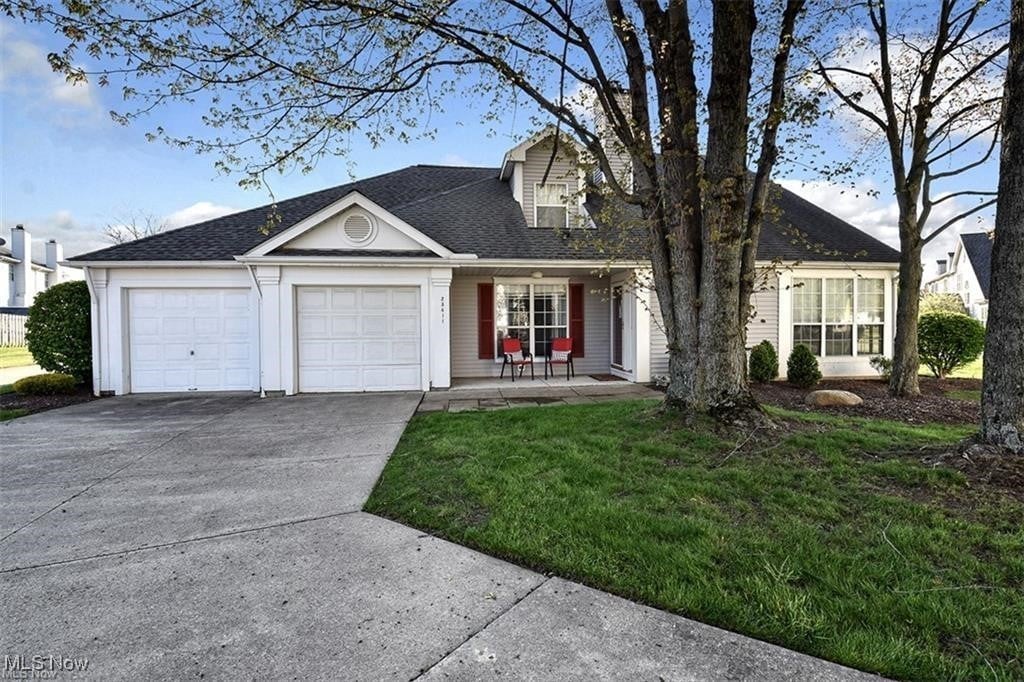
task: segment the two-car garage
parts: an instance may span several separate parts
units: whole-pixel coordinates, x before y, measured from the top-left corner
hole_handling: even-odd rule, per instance
[[[422,384],[422,340],[420,288],[416,286],[291,286],[292,305],[287,308],[295,324],[279,324],[277,330],[264,325],[263,333],[291,334],[291,343],[277,343],[280,348],[292,348],[292,389],[285,392],[340,392],[421,390]],[[126,392],[154,392],[256,390],[260,387],[259,301],[249,288],[216,288],[134,287],[125,289],[128,367]]]

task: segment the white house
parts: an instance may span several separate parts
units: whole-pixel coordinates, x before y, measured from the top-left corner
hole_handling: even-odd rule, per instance
[[[927,293],[953,293],[959,295],[970,314],[984,324],[987,320],[987,314],[991,268],[992,239],[990,233],[961,233],[954,251],[948,254],[948,259],[937,260],[939,271],[938,276],[926,282],[922,287]]]
[[[667,370],[668,356],[653,293],[636,285],[649,269],[642,229],[607,224],[584,191],[585,175],[576,150],[562,145],[545,179],[553,143],[546,130],[505,153],[500,168],[414,166],[71,258],[85,269],[93,300],[95,391],[107,393],[227,390],[282,392],[421,390],[450,387],[454,377],[497,377],[501,370],[500,340],[514,335],[539,358],[553,337],[572,337],[577,373],[612,374],[639,383]],[[767,275],[749,329],[749,345],[768,338],[785,358],[795,343],[806,343],[819,355],[825,375],[874,375],[867,359],[876,354],[891,355],[893,332],[893,284],[899,256],[894,250],[816,206],[781,188],[764,230],[758,258]],[[613,254],[594,237],[621,238],[622,250]]]
[[[47,241],[44,246],[44,257],[42,261],[32,260],[33,240],[29,232],[22,225],[18,225],[10,231],[10,243],[0,237],[0,302],[4,307],[17,308],[26,308],[31,306],[37,294],[58,283],[82,278],[81,269],[63,264],[63,253],[62,246],[54,240]]]

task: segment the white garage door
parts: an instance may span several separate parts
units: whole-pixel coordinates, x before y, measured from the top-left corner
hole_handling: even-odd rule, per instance
[[[419,390],[421,386],[420,323],[419,289],[415,287],[300,287],[297,294],[299,390],[306,392]]]
[[[130,383],[132,392],[247,390],[253,390],[256,353],[249,291],[244,289],[134,289],[129,292]]]

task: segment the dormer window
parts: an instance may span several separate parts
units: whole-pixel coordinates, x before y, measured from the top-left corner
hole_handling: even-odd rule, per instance
[[[569,198],[568,185],[564,183],[547,183],[543,184],[537,183],[534,188],[535,192],[535,225],[539,227],[560,228],[567,228],[569,212],[568,208]]]

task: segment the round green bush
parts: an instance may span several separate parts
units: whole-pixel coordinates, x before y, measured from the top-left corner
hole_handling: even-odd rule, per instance
[[[91,379],[91,356],[90,297],[87,285],[83,280],[58,284],[37,295],[30,309],[26,323],[26,335],[28,348],[38,365],[45,370],[72,375],[82,382]]]
[[[773,345],[768,340],[764,340],[751,349],[749,361],[749,375],[756,382],[765,383],[773,381],[778,375],[778,355]]]
[[[75,376],[59,373],[51,373],[29,376],[16,381],[13,385],[14,391],[20,395],[38,396],[68,394],[75,392],[78,382]]]
[[[952,293],[927,293],[922,295],[919,306],[919,318],[925,315],[944,312],[949,313],[968,314],[968,310],[964,304],[962,299],[958,294]]]
[[[918,349],[920,358],[938,378],[942,379],[955,369],[976,359],[984,351],[985,327],[978,321],[971,317],[961,314],[943,312],[924,315],[919,319],[918,334]]]
[[[812,351],[805,344],[799,344],[792,350],[787,363],[787,381],[801,388],[810,388],[819,382],[822,377],[817,360]]]

